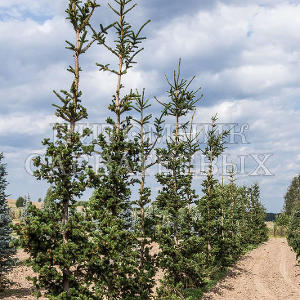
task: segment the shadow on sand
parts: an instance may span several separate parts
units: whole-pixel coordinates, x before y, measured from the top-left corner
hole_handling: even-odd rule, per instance
[[[219,281],[215,287],[211,289],[208,293],[201,298],[203,300],[210,300],[214,299],[214,297],[208,294],[212,294],[222,296],[224,291],[228,290],[230,291],[234,289],[232,285],[227,283],[226,284],[226,279],[231,278],[236,278],[243,274],[249,274],[249,272],[243,268],[239,267],[235,265],[231,267],[230,268],[227,273],[221,281]],[[249,257],[250,256],[246,255],[239,259],[239,263],[249,258]]]
[[[31,295],[32,290],[29,288],[11,288],[7,287],[3,292],[0,292],[0,299],[6,299],[9,297],[14,297],[17,299],[23,299],[23,297],[26,297]]]

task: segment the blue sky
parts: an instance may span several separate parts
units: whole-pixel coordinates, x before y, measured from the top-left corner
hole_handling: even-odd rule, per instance
[[[125,81],[127,88],[145,88],[149,97],[157,96],[163,98],[167,89],[163,74],[170,75],[180,56],[182,60],[182,71],[186,79],[196,75],[194,87],[201,86],[204,96],[197,109],[196,117],[197,123],[207,123],[212,115],[218,112],[220,122],[244,124],[249,126],[245,132],[247,143],[232,145],[226,150],[227,160],[239,161],[239,156],[246,156],[246,174],[237,177],[240,184],[258,182],[262,189],[262,200],[268,211],[279,212],[282,207],[284,194],[291,179],[300,172],[300,104],[300,65],[300,5],[296,1],[280,0],[228,0],[224,1],[204,0],[179,1],[175,0],[137,0],[138,7],[130,18],[134,25],[149,19],[153,20],[144,31],[148,41],[144,42],[145,51],[138,57],[138,65],[128,75]],[[72,61],[72,56],[63,48],[72,30],[64,18],[65,1],[55,0],[0,0],[0,54],[1,60],[0,81],[0,151],[4,152],[8,166],[9,182],[8,193],[14,198],[29,192],[33,200],[44,197],[47,187],[46,183],[36,181],[26,170],[26,163],[32,154],[42,152],[41,139],[52,134],[50,124],[55,121],[51,104],[57,101],[51,90],[67,89],[70,79],[65,69]],[[98,72],[95,62],[106,62],[110,58],[100,49],[94,46],[82,61],[81,88],[84,94],[84,103],[88,109],[90,122],[104,122],[107,113],[106,106],[111,100],[115,83],[114,78],[108,74]],[[265,164],[273,176],[264,176],[262,168],[259,176],[249,176],[257,167],[256,156],[261,160],[269,155]],[[110,14],[104,1],[103,6],[96,14],[93,22],[107,24],[110,20]],[[200,187],[201,179],[195,181],[195,186]],[[149,177],[154,190],[159,189]],[[157,104],[153,104],[154,111],[158,110]]]

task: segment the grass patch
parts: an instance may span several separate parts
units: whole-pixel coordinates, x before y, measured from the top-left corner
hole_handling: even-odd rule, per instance
[[[204,294],[208,292],[217,285],[217,283],[221,280],[227,275],[228,269],[229,268],[226,268],[218,273],[214,279],[209,280],[205,283],[204,287],[196,289],[197,288],[190,288],[185,290],[184,293],[184,299],[189,300],[199,300]]]

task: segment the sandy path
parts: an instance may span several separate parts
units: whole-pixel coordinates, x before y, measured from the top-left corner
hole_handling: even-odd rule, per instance
[[[217,300],[257,300],[287,300],[300,299],[300,268],[295,264],[297,263],[295,254],[288,245],[286,239],[282,238],[273,238],[251,252],[240,260],[230,271],[228,275],[209,293],[202,298],[206,300],[210,299]]]

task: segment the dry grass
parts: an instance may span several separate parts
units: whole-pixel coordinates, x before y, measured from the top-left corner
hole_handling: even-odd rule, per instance
[[[16,205],[16,200],[12,199],[7,199],[8,206],[11,208],[17,208]],[[31,203],[39,209],[41,209],[43,205],[43,203],[41,202],[33,202]]]
[[[7,199],[7,201],[8,205],[11,210],[11,214],[12,218],[14,221],[19,220],[23,213],[23,208],[21,207],[16,207],[16,200],[12,199]],[[43,207],[43,203],[41,202],[32,202],[33,205],[39,209],[41,209]]]

